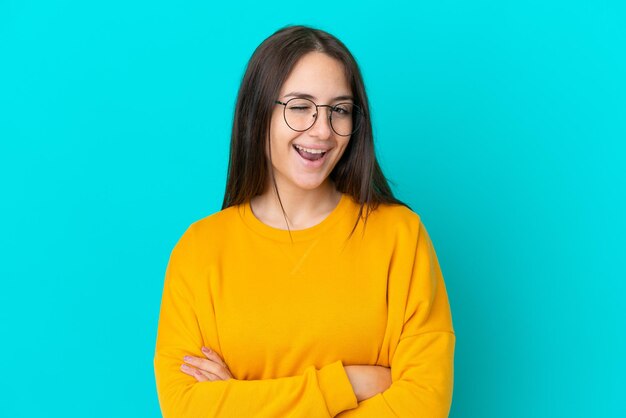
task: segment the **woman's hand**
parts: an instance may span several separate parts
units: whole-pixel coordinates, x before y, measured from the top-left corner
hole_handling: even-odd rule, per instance
[[[234,378],[228,368],[225,362],[213,351],[206,347],[202,347],[202,351],[207,358],[201,358],[187,355],[182,359],[186,362],[181,366],[180,370],[185,373],[193,377],[199,382],[222,380],[226,380]]]
[[[368,399],[386,390],[390,387],[392,382],[391,375],[391,369],[387,367],[367,365],[349,365],[344,368],[352,386],[358,402]]]

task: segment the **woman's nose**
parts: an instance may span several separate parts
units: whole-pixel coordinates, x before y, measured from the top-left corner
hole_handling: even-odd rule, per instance
[[[322,139],[328,139],[332,135],[332,131],[330,115],[330,108],[319,108],[318,111],[317,117],[314,123],[309,132],[310,135],[318,137]]]

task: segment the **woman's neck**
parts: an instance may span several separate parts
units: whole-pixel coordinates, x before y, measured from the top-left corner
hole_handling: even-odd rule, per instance
[[[269,186],[267,191],[251,199],[251,208],[257,219],[269,226],[280,229],[287,229],[287,221],[291,230],[305,229],[316,225],[323,221],[333,210],[341,200],[341,193],[337,191],[333,183],[328,180],[325,184],[313,190],[288,190],[279,187],[280,201],[273,185]]]

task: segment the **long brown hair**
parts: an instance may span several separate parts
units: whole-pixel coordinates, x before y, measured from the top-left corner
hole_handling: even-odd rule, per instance
[[[352,135],[344,153],[329,176],[339,191],[349,195],[360,204],[359,218],[368,216],[380,203],[405,204],[395,198],[379,165],[375,154],[371,121],[369,117],[369,105],[361,73],[355,59],[343,43],[327,32],[303,26],[289,26],[277,31],[258,46],[248,64],[238,93],[232,131],[227,180],[222,209],[247,202],[253,197],[264,193],[271,167],[266,157],[266,142],[269,136],[270,120],[281,87],[300,58],[310,52],[322,52],[342,63],[356,104],[363,110],[364,116],[359,129]]]

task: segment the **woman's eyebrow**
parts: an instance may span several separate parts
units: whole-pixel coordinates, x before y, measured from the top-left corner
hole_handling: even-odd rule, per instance
[[[282,96],[285,97],[294,97],[303,98],[311,100],[316,100],[317,98],[316,97],[306,93],[296,92],[292,92]],[[344,100],[353,100],[353,96],[351,95],[339,95],[341,96],[334,97],[331,101]]]

